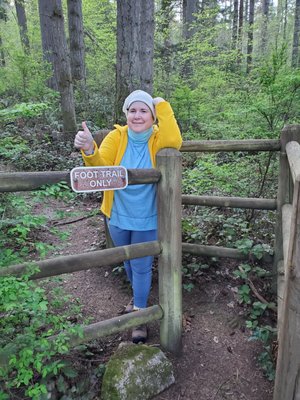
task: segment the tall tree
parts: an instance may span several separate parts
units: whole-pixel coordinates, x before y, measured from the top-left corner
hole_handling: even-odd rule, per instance
[[[240,0],[239,7],[239,15],[238,34],[238,40],[237,38],[238,44],[238,50],[237,63],[240,64],[241,62],[242,55],[243,39],[243,31],[244,13],[244,0]]]
[[[238,12],[239,4],[238,0],[234,0],[233,7],[232,32],[232,43],[231,47],[234,51],[237,47],[238,26]]]
[[[154,42],[154,0],[117,0],[117,55],[116,59],[117,63],[116,68],[116,106],[115,113],[116,121],[119,121],[122,114],[121,110],[124,99],[132,90],[141,89],[146,91],[151,94],[153,89],[153,64]]]
[[[199,0],[183,0],[182,3],[183,27],[183,34],[184,44],[188,40],[192,38],[196,31],[196,26],[197,14],[199,10]],[[183,76],[188,77],[192,75],[192,63],[190,57],[186,57],[183,67]]]
[[[50,87],[59,91],[64,130],[66,132],[76,132],[76,125],[74,101],[72,80],[69,56],[64,28],[64,21],[61,0],[54,0],[50,1],[46,0],[39,0],[39,10],[42,39],[43,53],[46,60],[51,63],[53,70],[53,77],[49,83]]]
[[[1,59],[0,63],[2,67],[4,67],[6,63],[5,61],[5,57],[3,49],[3,44],[1,34],[0,36],[0,61]]]
[[[246,23],[248,22],[249,12],[248,14],[249,8],[249,0],[245,0],[244,11],[244,22]]]
[[[267,47],[268,27],[269,16],[270,0],[262,0],[262,19],[261,38],[261,52],[263,56],[266,52]]]
[[[248,33],[247,52],[247,73],[249,73],[251,69],[252,63],[253,43],[253,32],[254,16],[254,12],[255,0],[250,0],[249,3],[249,10],[248,29]]]
[[[172,65],[172,61],[174,54],[174,46],[171,39],[171,23],[174,17],[174,2],[171,0],[161,0],[161,6],[159,11],[160,19],[158,20],[156,30],[161,33],[162,40],[157,46],[158,55],[161,67],[162,73],[162,83],[160,87],[165,92],[166,97],[170,97],[171,79]]]
[[[82,9],[82,0],[67,0],[68,14],[68,26],[69,30],[70,52],[71,70],[72,74],[73,82],[83,80],[85,79],[85,72],[84,49],[83,24]]]
[[[199,9],[199,1],[197,0],[183,0],[182,3],[183,25],[183,35],[184,39],[190,39],[193,35],[195,33],[195,29],[196,15],[198,13]]]
[[[15,5],[18,23],[21,41],[24,51],[24,52],[28,54],[30,49],[30,48],[27,25],[27,21],[25,9],[24,0],[15,0]]]
[[[292,59],[292,68],[293,66],[295,68],[299,66],[299,44],[300,24],[300,0],[296,0],[295,10],[294,17],[294,29],[293,38]]]
[[[0,22],[1,20],[5,22],[7,21],[7,13],[6,9],[7,5],[7,1],[5,0],[0,0]],[[0,34],[0,50],[1,66],[5,67],[4,66],[6,65],[5,56],[3,48],[3,43],[1,33]]]
[[[288,7],[288,0],[284,0],[284,8],[283,25],[283,39],[285,42],[286,38],[287,23]]]
[[[58,78],[57,74],[55,58],[55,54],[53,50],[53,31],[51,15],[54,13],[54,2],[49,2],[49,3],[45,0],[39,0],[39,12],[40,22],[41,34],[43,53],[44,60],[50,64],[53,72],[53,73],[47,82],[48,86],[54,90],[58,91]]]

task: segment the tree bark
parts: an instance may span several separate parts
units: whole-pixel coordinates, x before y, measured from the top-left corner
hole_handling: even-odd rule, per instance
[[[85,80],[85,72],[84,49],[84,41],[82,9],[82,0],[67,0],[68,14],[68,26],[69,30],[70,52],[71,71],[72,73],[73,82],[83,80]]]
[[[196,24],[196,13],[199,11],[198,0],[183,0],[182,4],[183,26],[183,34],[184,46],[186,41],[191,39],[194,35],[196,31],[195,22]],[[183,75],[187,78],[193,75],[192,61],[191,57],[187,56],[183,66]]]
[[[54,71],[53,76],[48,83],[51,88],[60,92],[60,100],[64,131],[67,132],[76,132],[77,128],[76,123],[73,90],[69,55],[64,28],[64,21],[61,0],[54,0],[50,1],[46,0],[39,0],[39,9],[43,51],[45,59],[50,63]]]
[[[299,60],[298,62],[299,56],[299,44],[300,24],[300,0],[296,0],[295,10],[294,23],[293,45],[292,54],[292,67],[295,68],[299,66]]]
[[[54,90],[58,91],[58,85],[57,74],[55,70],[55,66],[53,48],[53,30],[51,27],[52,22],[51,21],[51,15],[54,9],[54,3],[43,0],[39,0],[39,8],[40,24],[43,53],[44,60],[49,63],[52,69],[53,73],[47,82],[47,85]]]
[[[247,73],[249,73],[251,69],[252,65],[253,44],[253,34],[254,14],[254,4],[255,0],[250,0],[249,5],[249,20],[248,33],[247,52]]]
[[[286,38],[287,22],[288,6],[288,0],[285,0],[284,3],[284,8],[283,25],[283,39],[285,42]]]
[[[3,48],[3,43],[1,33],[0,34],[0,50],[1,66],[3,67],[6,65],[5,56]],[[7,14],[5,6],[5,2],[3,5],[0,0],[0,21],[2,21],[6,22],[7,20]]]
[[[232,47],[231,45],[232,50],[235,50],[237,46],[237,41],[238,23],[238,4],[239,6],[238,0],[234,0],[233,18],[232,33]]]
[[[188,40],[189,39],[194,35],[196,29],[194,25],[196,21],[196,15],[199,10],[199,4],[198,0],[183,0],[182,4],[183,20],[183,35],[184,39]]]
[[[15,5],[18,23],[21,41],[23,48],[25,53],[28,54],[30,50],[29,38],[28,36],[27,21],[25,9],[24,4],[24,0],[15,0]]]
[[[248,13],[249,9],[249,0],[245,0],[244,11],[244,22],[246,23],[248,22],[249,12]]]
[[[153,64],[154,42],[154,0],[117,0],[117,48],[116,89],[115,119],[118,123],[122,115],[122,105],[125,98],[131,91],[138,89],[146,90],[151,95],[153,88]]]
[[[3,52],[2,42],[2,38],[0,34],[0,52],[1,66],[4,67],[6,65],[4,51]]]
[[[162,36],[163,40],[161,47],[159,50],[159,58],[161,63],[162,73],[162,81],[163,87],[161,87],[167,98],[170,96],[171,91],[170,84],[171,80],[170,77],[172,70],[172,60],[174,55],[174,51],[172,47],[172,43],[170,35],[171,29],[170,27],[173,16],[173,9],[174,5],[172,0],[162,0],[161,3],[160,16],[161,14],[161,22],[160,26],[157,26],[157,29],[162,32]]]
[[[269,16],[269,10],[270,0],[263,0],[262,3],[262,18],[261,37],[261,54],[263,55],[266,53],[267,47],[268,24]]]
[[[240,0],[239,7],[239,16],[238,35],[238,49],[237,64],[239,65],[241,62],[242,56],[243,38],[243,30],[244,12],[244,0]]]

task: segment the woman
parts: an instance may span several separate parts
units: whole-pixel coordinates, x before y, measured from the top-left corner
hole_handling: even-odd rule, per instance
[[[135,90],[125,100],[123,107],[127,120],[127,126],[115,125],[115,130],[109,133],[98,148],[85,122],[82,123],[83,131],[79,131],[75,138],[75,147],[81,149],[83,158],[86,166],[107,166],[120,165],[128,168],[155,168],[155,158],[158,151],[163,148],[168,147],[179,149],[182,142],[181,135],[172,109],[169,103],[162,98],[158,97],[153,99],[149,94],[141,90]],[[107,218],[110,234],[115,245],[120,246],[156,240],[157,236],[157,221],[156,188],[155,184],[142,184],[140,185],[132,185],[123,190],[113,191],[105,191],[101,210]],[[147,303],[151,286],[153,256],[149,256],[125,261],[124,266],[133,291],[133,298],[124,311],[129,312],[147,307]],[[143,325],[133,329],[132,338],[133,343],[145,342],[147,338],[147,327]],[[159,126],[153,125],[157,118]]]

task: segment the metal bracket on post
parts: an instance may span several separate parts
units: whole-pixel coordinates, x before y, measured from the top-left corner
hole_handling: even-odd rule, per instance
[[[179,355],[181,351],[182,321],[182,246],[181,223],[182,205],[181,207],[182,158],[180,152],[174,149],[167,148],[160,151],[157,155],[157,167],[161,173],[161,178],[158,184],[157,196],[158,210],[158,239],[162,247],[162,252],[159,258],[159,302],[163,310],[164,316],[161,321],[160,332],[160,338],[161,344],[164,349],[173,353]]]

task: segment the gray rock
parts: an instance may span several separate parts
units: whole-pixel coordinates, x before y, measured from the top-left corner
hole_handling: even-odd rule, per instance
[[[157,348],[144,345],[129,345],[124,347],[119,348],[111,358],[106,367],[105,373],[103,377],[101,395],[101,400],[147,400],[158,394],[175,382],[172,365],[163,352]]]

